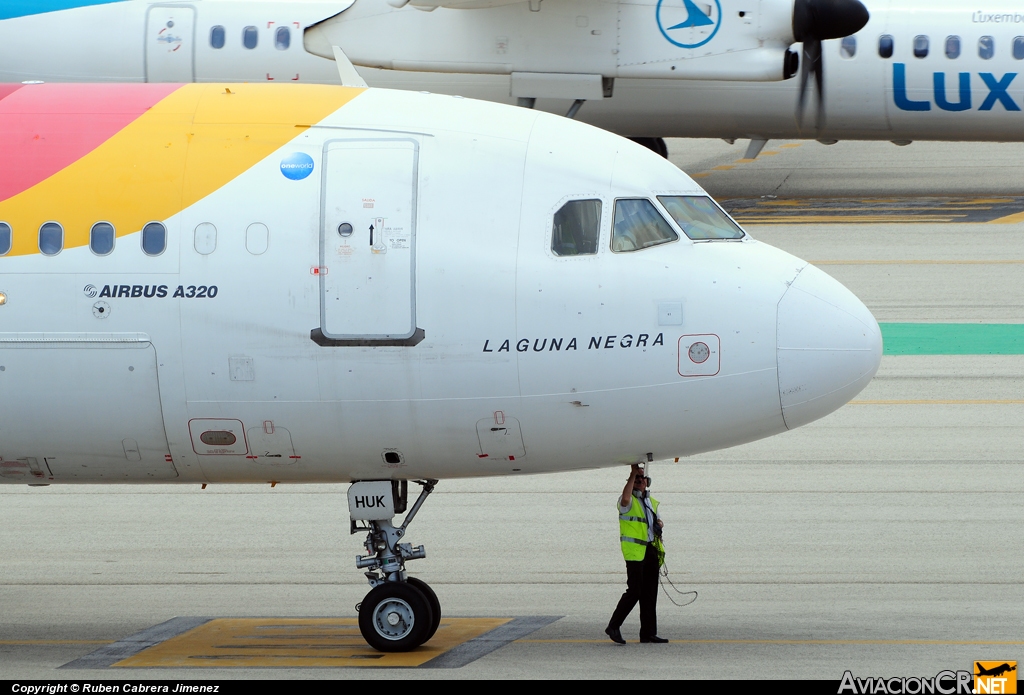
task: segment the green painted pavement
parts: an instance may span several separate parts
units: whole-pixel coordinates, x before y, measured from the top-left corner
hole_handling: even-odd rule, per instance
[[[1024,354],[1024,324],[971,324],[949,323],[880,323],[885,355],[1013,355]]]

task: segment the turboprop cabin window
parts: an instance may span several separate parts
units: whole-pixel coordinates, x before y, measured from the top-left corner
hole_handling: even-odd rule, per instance
[[[98,222],[91,227],[90,234],[90,248],[93,253],[100,256],[104,256],[110,254],[114,248],[115,238],[115,229],[109,222]]]
[[[616,252],[627,252],[639,250],[664,243],[678,240],[678,236],[649,199],[620,199],[615,202],[614,220],[611,243],[611,251]]]
[[[211,27],[210,34],[210,46],[215,49],[220,49],[224,47],[226,34],[224,26],[219,25]]]
[[[1013,58],[1017,60],[1024,60],[1024,36],[1019,36],[1014,38],[1013,42],[1012,51]]]
[[[40,252],[46,255],[56,255],[63,249],[63,235],[64,231],[60,224],[53,222],[47,222],[40,227],[38,240]]]
[[[278,50],[287,50],[290,46],[290,29],[287,27],[278,27],[275,33],[275,48]]]
[[[847,59],[855,58],[857,45],[857,41],[855,36],[848,36],[841,39],[840,50],[840,54],[842,58]]]
[[[161,222],[151,222],[146,224],[142,231],[142,247],[144,252],[148,255],[153,256],[161,254],[165,250],[166,244],[166,228]]]
[[[983,36],[979,39],[978,48],[978,54],[980,58],[987,60],[992,58],[994,54],[994,40],[992,36]]]
[[[0,222],[0,256],[6,255],[10,251],[12,243],[12,228],[8,223]]]
[[[243,46],[247,49],[252,49],[256,48],[258,41],[258,29],[254,26],[246,26],[243,31]]]
[[[689,238],[695,240],[733,240],[743,238],[744,233],[708,196],[659,196],[658,198],[675,221]]]
[[[956,59],[960,56],[961,50],[961,41],[959,36],[952,35],[947,37],[945,44],[945,53],[947,58],[952,59]]]
[[[927,57],[929,50],[929,38],[923,35],[919,35],[914,38],[913,47],[913,53],[916,58],[923,58]]]
[[[573,200],[566,203],[555,213],[552,232],[551,251],[558,256],[592,255],[597,253],[602,207],[602,200]]]
[[[892,35],[883,35],[879,37],[878,48],[879,56],[884,59],[892,58],[894,47],[894,43]]]

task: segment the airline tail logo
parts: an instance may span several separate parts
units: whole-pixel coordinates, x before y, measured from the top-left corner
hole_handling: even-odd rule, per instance
[[[974,686],[973,693],[980,695],[996,694],[1005,695],[1017,693],[1017,661],[974,661]]]
[[[714,4],[706,4],[704,0],[659,0],[656,10],[656,17],[659,29],[664,37],[673,45],[683,48],[696,48],[709,42],[721,26],[722,14],[719,0],[711,0]]]

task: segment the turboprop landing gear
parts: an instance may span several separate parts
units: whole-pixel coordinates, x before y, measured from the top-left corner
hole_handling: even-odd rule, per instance
[[[424,581],[407,576],[405,561],[426,557],[424,547],[399,542],[421,506],[436,484],[436,480],[416,481],[423,489],[400,526],[394,526],[394,516],[405,511],[407,504],[407,481],[366,481],[353,483],[348,492],[352,534],[362,530],[368,532],[364,545],[368,554],[356,558],[356,567],[366,570],[365,574],[372,588],[358,607],[360,631],[369,645],[379,651],[390,652],[408,651],[423,644],[433,636],[440,622],[440,605],[435,593]],[[364,521],[367,525],[358,525],[357,521]]]
[[[668,149],[664,139],[660,137],[631,137],[630,140],[647,148],[666,159],[668,158]]]

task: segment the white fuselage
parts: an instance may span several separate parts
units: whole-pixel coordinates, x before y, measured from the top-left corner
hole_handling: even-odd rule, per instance
[[[704,194],[691,179],[660,157],[612,134],[548,114],[449,97],[369,90],[320,123],[295,129],[295,139],[221,187],[167,219],[168,247],[156,256],[143,253],[139,231],[120,236],[113,251],[101,257],[82,244],[49,256],[37,252],[1,257],[0,461],[24,463],[3,482],[304,481],[499,475],[588,468],[693,454],[769,436],[830,413],[862,389],[878,367],[882,342],[872,315],[844,287],[806,263],[756,240],[692,241],[677,227],[678,241],[629,253],[612,252],[609,237],[617,199]],[[600,239],[591,255],[557,256],[552,253],[552,217],[568,200],[601,200]],[[251,126],[215,120],[195,137],[174,137],[186,147],[221,136],[229,149]],[[70,224],[56,199],[52,210],[31,210],[13,233],[31,235],[47,220]],[[189,189],[206,174],[191,153],[183,173],[168,172],[164,185]],[[239,85],[203,96],[209,103],[243,97],[255,86]],[[140,146],[119,164],[128,172],[153,154]],[[289,167],[309,156],[312,172],[292,180]],[[342,235],[339,220],[351,222],[352,235]]]
[[[1013,3],[999,0],[979,9],[912,0],[867,2],[872,18],[844,50],[838,40],[824,42],[827,120],[822,130],[814,131],[813,94],[804,129],[795,119],[798,79],[772,82],[616,78],[612,98],[587,101],[577,118],[620,134],[635,136],[724,137],[912,140],[916,139],[1017,141],[1024,135],[1024,79],[1017,74],[1024,58],[1024,13]],[[340,44],[359,42],[358,64],[383,65],[395,57],[391,41],[408,42],[381,22],[352,22],[352,37],[345,37],[346,15],[360,9],[359,3],[318,1],[294,2],[208,0],[176,5],[134,0],[0,20],[0,81],[288,81],[338,83],[334,62],[308,53],[303,47],[303,30],[340,12],[331,25]],[[429,91],[511,102],[509,77],[501,75],[413,72],[361,68],[370,85]],[[473,13],[529,11],[528,2],[491,9],[439,9],[427,13],[410,6],[394,12],[406,32],[422,27],[421,36],[438,38],[430,27]],[[576,44],[538,36],[529,53],[571,50],[587,56]],[[564,113],[572,100],[540,98],[536,107]],[[894,49],[890,58],[879,55],[879,39],[891,35]],[[589,72],[615,73],[621,67],[596,60]],[[166,42],[166,21],[176,21],[178,42]],[[451,56],[453,40],[444,39],[450,70],[463,70]],[[921,37],[928,39],[927,55],[917,58],[914,45]],[[959,55],[947,57],[948,38],[958,38]],[[214,48],[215,27],[224,27],[222,48]],[[537,17],[554,10],[556,0],[545,0]],[[424,56],[432,50],[431,40],[421,41]],[[287,49],[278,35],[287,28]],[[497,35],[494,51],[504,50]],[[703,60],[727,60],[715,55]]]

